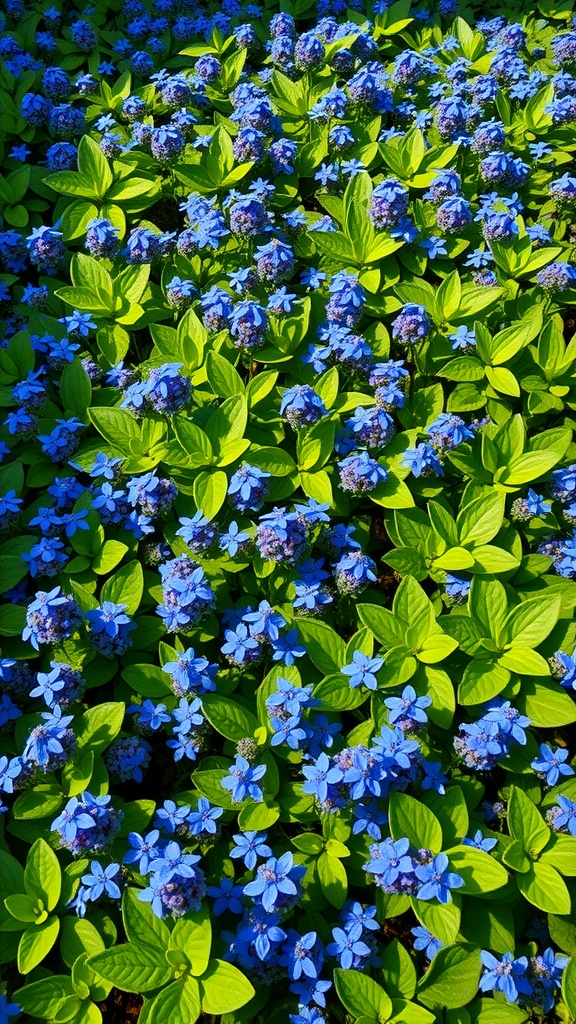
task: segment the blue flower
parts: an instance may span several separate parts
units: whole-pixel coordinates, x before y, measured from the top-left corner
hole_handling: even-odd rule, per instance
[[[471,253],[467,258],[464,265],[468,267],[473,267],[476,269],[482,269],[494,262],[494,257],[490,249],[480,249],[478,248]]]
[[[289,1014],[289,1018],[290,1024],[324,1024],[325,1018],[316,1006],[302,1006],[297,1014]],[[318,985],[322,984],[331,987],[331,982],[318,983]]]
[[[55,705],[53,712],[44,712],[40,715],[42,722],[34,728],[29,735],[23,750],[23,759],[32,761],[45,771],[51,765],[66,757],[65,745],[67,738],[67,728],[73,720],[73,716],[63,716],[61,706]]]
[[[563,973],[568,963],[568,957],[555,952],[553,948],[549,947],[544,950],[543,954],[530,957],[528,970],[529,980],[533,987],[531,1002],[545,1013],[549,1013],[554,1007],[556,990],[561,987]],[[543,941],[548,941],[547,935]]]
[[[10,794],[14,792],[14,783],[24,772],[24,759],[18,756],[10,759],[4,755],[0,757],[0,791]]]
[[[245,758],[237,755],[234,763],[229,769],[229,775],[221,780],[222,787],[230,791],[233,802],[238,803],[249,797],[256,802],[262,802],[264,798],[261,788],[256,784],[267,772],[267,765],[251,766]]]
[[[424,776],[421,782],[421,786],[423,790],[433,790],[441,795],[445,795],[445,786],[449,780],[447,775],[441,771],[441,762],[432,762],[422,761],[422,767],[424,771]]]
[[[163,806],[158,808],[155,815],[155,825],[173,834],[176,830],[184,825],[191,808],[186,805],[178,805],[172,800],[165,800]]]
[[[221,879],[219,886],[211,886],[207,887],[206,892],[215,901],[212,908],[215,916],[219,916],[228,910],[232,913],[241,915],[244,909],[240,898],[243,894],[243,890],[242,886],[234,884],[232,879],[225,877]]]
[[[429,443],[421,442],[414,448],[405,450],[403,454],[403,464],[409,468],[415,477],[434,475],[443,476],[444,472],[434,448]]]
[[[161,872],[152,874],[149,885],[138,893],[138,899],[144,902],[149,902],[155,915],[161,918],[171,914],[176,919],[188,911],[196,911],[200,909],[202,898],[205,892],[205,887],[202,873],[191,868],[185,871],[181,869],[171,873],[168,878]],[[189,860],[197,862],[198,858],[189,856]]]
[[[102,849],[112,840],[120,825],[120,817],[110,805],[111,796],[94,796],[87,791],[80,793],[80,798],[71,797],[58,817],[52,822],[51,831],[57,832],[60,845],[67,849],[74,855]]]
[[[318,394],[309,385],[295,385],[283,392],[280,408],[280,413],[295,431],[312,425],[328,413],[324,403]]]
[[[474,440],[474,429],[468,427],[460,417],[450,413],[441,413],[426,429],[434,448],[439,451],[452,449],[466,440]]]
[[[137,871],[143,875],[147,873],[153,860],[157,858],[160,852],[157,846],[158,841],[160,837],[160,833],[158,829],[154,829],[144,837],[134,832],[128,833],[128,843],[130,848],[123,858],[123,863],[128,864],[138,864]]]
[[[528,959],[524,956],[514,959],[512,953],[505,953],[499,961],[490,951],[482,950],[481,955],[482,963],[485,969],[479,981],[479,987],[482,992],[495,991],[502,992],[509,1003],[516,1002],[520,994],[529,995],[533,988],[525,976],[528,966]]]
[[[217,832],[216,822],[224,813],[223,808],[211,805],[208,799],[201,796],[195,810],[191,810],[187,818],[187,827],[193,836],[202,837],[209,835],[215,836]]]
[[[250,633],[248,627],[242,622],[237,625],[236,630],[228,629],[224,631],[225,641],[220,650],[228,659],[233,664],[240,666],[249,661],[253,661],[260,653],[260,643]]]
[[[313,765],[302,767],[302,773],[307,781],[302,784],[302,791],[313,795],[320,803],[327,799],[329,785],[339,782],[343,777],[343,773],[341,768],[332,765],[326,753],[322,752]]]
[[[174,738],[167,741],[166,746],[170,748],[173,752],[174,761],[178,762],[184,758],[192,761],[196,760],[199,750],[199,745],[196,738],[178,731],[174,728]]]
[[[302,936],[291,930],[285,943],[282,948],[280,963],[288,968],[288,975],[291,980],[297,981],[303,976],[316,979],[318,975],[318,970],[313,951],[317,941],[317,933],[313,931],[309,932]]]
[[[422,884],[417,893],[417,898],[423,900],[436,899],[443,904],[450,902],[450,890],[464,885],[464,879],[456,873],[448,871],[449,861],[446,854],[440,852],[429,864],[419,865],[415,868],[415,875]]]
[[[525,730],[530,724],[530,719],[513,708],[508,700],[500,704],[492,705],[484,716],[484,721],[488,723],[492,734],[501,733],[504,737],[509,737],[521,745],[525,745],[527,741]]]
[[[535,758],[531,763],[531,768],[545,779],[547,786],[555,786],[561,776],[570,776],[574,774],[574,769],[567,762],[569,755],[568,750],[561,748],[553,748],[546,744],[540,744],[540,758]]]
[[[173,710],[172,717],[177,724],[173,730],[176,733],[188,736],[193,733],[193,727],[202,725],[204,721],[203,715],[200,712],[202,704],[200,697],[194,697],[192,700],[182,697],[179,702],[178,707]]]
[[[366,588],[370,582],[376,582],[376,565],[372,558],[357,550],[345,552],[333,568],[334,578],[339,592],[343,594],[357,594]]]
[[[270,914],[283,897],[294,897],[298,895],[297,882],[307,870],[304,866],[296,867],[293,862],[293,855],[289,852],[285,852],[280,858],[272,857],[259,867],[256,879],[244,886],[244,894],[261,901],[263,909]]]
[[[47,705],[53,709],[56,705],[65,706],[71,703],[77,696],[83,685],[80,671],[74,670],[66,664],[52,661],[50,673],[37,673],[37,684],[30,692],[30,697],[42,697]]]
[[[272,655],[273,661],[279,661],[288,667],[294,665],[296,659],[305,656],[307,648],[298,642],[298,634],[296,629],[292,629],[279,636],[277,639],[272,641]]]
[[[327,186],[329,182],[338,182],[339,173],[337,164],[323,162],[318,171],[315,172],[314,179],[320,182],[323,187]]]
[[[418,697],[412,685],[408,685],[403,689],[401,697],[392,697],[385,699],[384,703],[389,710],[389,720],[392,725],[398,725],[401,729],[405,730],[425,724],[428,720],[425,710],[432,702],[432,698],[426,695]]]
[[[265,703],[269,714],[277,716],[281,713],[292,716],[300,717],[303,707],[314,706],[311,696],[312,686],[298,686],[283,677],[278,677],[276,681],[276,690],[267,698]]]
[[[296,715],[286,719],[270,716],[270,722],[274,733],[271,739],[271,746],[275,747],[285,743],[289,747],[294,750],[299,749],[300,744],[305,742],[307,738],[307,732],[300,724],[300,717]]]
[[[120,871],[120,865],[116,863],[109,864],[104,868],[99,862],[93,861],[90,866],[91,873],[82,876],[81,880],[87,891],[86,894],[91,901],[97,900],[100,896],[104,894],[113,899],[121,899],[121,891],[116,881],[114,880]]]
[[[482,832],[479,828],[475,833],[473,838],[467,838],[462,839],[462,844],[465,845],[472,846],[485,852],[490,852],[497,845],[498,841],[496,838],[484,837]]]
[[[286,286],[283,285],[269,296],[268,304],[266,310],[276,316],[281,316],[284,314],[289,314],[293,311],[294,303],[297,298],[297,294],[288,292]]]
[[[102,452],[98,452],[95,457],[92,467],[88,474],[93,478],[103,477],[105,479],[110,481],[115,479],[117,468],[122,462],[122,457],[112,457]]]
[[[314,290],[319,289],[325,280],[326,280],[327,274],[315,268],[310,268],[301,273],[300,282],[304,287],[309,287]]]
[[[317,1007],[325,1008],[326,1004],[325,994],[332,986],[332,981],[303,977],[300,981],[291,983],[290,990],[298,996],[300,1009],[298,1015],[290,1015],[291,1024],[321,1024],[325,1020]],[[317,1004],[312,1007],[312,1003]]]
[[[68,513],[63,517],[64,523],[64,530],[66,537],[71,538],[79,531],[90,531],[90,525],[87,520],[88,514],[88,509],[80,509],[80,510]]]
[[[327,954],[334,957],[339,960],[340,965],[344,970],[348,970],[353,966],[355,958],[363,958],[368,957],[373,953],[368,945],[360,939],[338,927],[332,929],[333,942],[326,947]]]
[[[133,643],[129,635],[136,627],[136,623],[125,613],[127,605],[104,601],[101,606],[86,613],[86,618],[90,625],[90,638],[95,650],[107,657],[123,653]]]
[[[433,936],[427,928],[423,926],[417,926],[411,929],[411,934],[415,937],[414,948],[418,951],[424,951],[428,960],[432,960],[440,948],[444,946],[444,942]]]
[[[38,439],[41,443],[42,450],[52,461],[61,462],[65,460],[77,450],[80,440],[76,433],[85,429],[85,424],[74,418],[66,420],[62,419],[56,419],[56,425],[49,435],[38,435]]]
[[[552,147],[542,141],[535,143],[530,143],[528,147],[530,154],[535,160],[539,160],[546,156],[550,155],[552,152]]]
[[[251,831],[234,835],[233,838],[235,844],[230,853],[230,857],[234,859],[241,858],[248,869],[253,870],[257,863],[258,857],[272,857],[272,852],[270,848],[266,843],[267,834]]]
[[[4,993],[0,993],[0,1024],[9,1024],[9,1018],[19,1015],[22,1011],[19,1005],[13,1002],[9,1002],[7,997]]]
[[[243,463],[231,478],[227,492],[232,505],[241,512],[250,510],[258,511],[266,497],[268,492],[268,484],[264,482],[272,475],[256,466]]]
[[[177,696],[181,696],[191,691],[201,693],[199,694],[216,690],[216,684],[214,680],[218,670],[218,665],[209,663],[208,659],[201,656],[197,657],[193,647],[177,654],[177,661],[166,662],[162,667],[162,671],[170,675],[173,688]]]
[[[419,246],[425,250],[429,259],[432,260],[449,255],[448,254],[445,239],[438,236],[433,235],[428,238],[419,242]]]
[[[417,739],[407,739],[401,729],[396,726],[392,729],[386,726],[381,726],[380,735],[374,738],[374,745],[385,758],[389,758],[400,768],[408,770],[411,766],[411,755],[421,751]]]
[[[567,830],[571,835],[576,837],[576,802],[570,800],[567,796],[561,794],[557,797],[560,813],[557,813],[557,809],[553,808],[552,811],[556,811],[553,818],[553,822],[556,829]]]
[[[317,715],[306,723],[306,732],[305,737],[307,741],[307,751],[310,757],[315,758],[320,754],[323,747],[330,749],[333,745],[335,736],[342,730],[342,724],[338,722],[329,722],[326,715]]]
[[[155,704],[151,699],[147,699],[140,705],[132,705],[127,708],[127,714],[137,714],[139,726],[143,727],[147,730],[156,731],[165,723],[170,721],[170,714],[167,713],[166,705],[162,703]]]
[[[330,517],[327,513],[331,506],[329,503],[320,503],[310,497],[306,504],[294,504],[295,511],[311,526],[320,523],[329,523]]]
[[[267,600],[263,600],[259,604],[258,610],[254,612],[249,612],[243,615],[242,620],[248,623],[251,635],[258,638],[262,637],[272,641],[277,641],[279,637],[279,630],[286,625],[286,621],[282,615],[274,610]]]
[[[551,510],[551,504],[544,499],[544,497],[536,492],[531,488],[529,488],[526,497],[526,505],[527,509],[531,515],[547,515]]]
[[[551,660],[554,668],[554,674],[559,680],[561,685],[567,689],[575,688],[576,680],[576,661],[574,658],[562,651],[557,651]]]
[[[354,835],[365,833],[373,840],[377,842],[381,840],[382,836],[381,826],[387,824],[388,818],[384,811],[380,810],[377,799],[372,799],[368,803],[362,802],[358,803],[354,803],[353,812],[355,819],[352,830]]]
[[[445,588],[447,597],[454,603],[462,603],[467,599],[471,585],[471,577],[467,577],[462,575],[448,572],[446,578]]]
[[[83,338],[87,338],[91,332],[97,329],[97,324],[92,321],[90,313],[83,313],[78,310],[74,310],[72,314],[61,318],[59,318],[59,322],[65,325],[68,334],[76,335]]]
[[[352,749],[346,763],[346,769],[343,776],[344,783],[350,786],[350,796],[353,801],[364,798],[368,794],[378,797],[386,790],[388,774],[384,767],[384,763],[379,755],[360,746]]]
[[[377,913],[377,908],[373,905],[364,908],[361,903],[347,901],[343,908],[342,917],[346,933],[358,937],[365,931],[379,931],[379,923],[375,920]]]
[[[22,163],[26,163],[27,159],[31,152],[26,145],[22,145],[18,146],[14,146],[8,155],[9,157],[18,161]]]
[[[200,859],[198,855],[185,854],[177,841],[171,840],[164,848],[158,857],[153,861],[152,869],[156,876],[165,883],[170,882],[175,876],[188,877],[193,877],[195,873],[194,866]]]
[[[226,553],[231,557],[236,557],[241,548],[245,546],[249,539],[249,534],[241,530],[236,522],[232,521],[229,526],[227,532],[220,535],[219,540],[220,549]]]
[[[176,532],[176,536],[180,536],[193,553],[207,555],[215,540],[217,535],[217,528],[215,524],[210,522],[208,518],[204,516],[201,510],[198,510],[193,517],[180,517],[179,521],[181,525]]]
[[[264,962],[270,958],[278,956],[278,947],[286,938],[286,933],[278,926],[281,918],[279,914],[267,911],[260,905],[255,905],[246,914],[237,935],[238,941],[246,944],[247,951],[254,952],[259,961]],[[251,966],[257,966],[251,957],[250,958]]]
[[[392,886],[404,875],[411,876],[413,872],[413,860],[408,854],[410,843],[406,837],[395,841],[390,837],[383,842],[370,848],[371,860],[364,866],[364,870],[379,877],[382,884],[388,887]]]
[[[464,325],[460,325],[456,330],[456,331],[448,335],[449,340],[452,341],[452,347],[456,352],[457,350],[468,351],[476,346],[476,340],[474,331],[468,328]]]
[[[294,583],[295,589],[295,597],[293,601],[293,606],[295,610],[305,614],[313,612],[320,612],[322,608],[333,601],[333,597],[324,590],[321,583],[309,583],[297,581]]]
[[[349,676],[349,684],[352,689],[364,684],[368,690],[377,690],[377,679],[375,674],[381,669],[384,664],[384,659],[379,657],[372,658],[360,650],[354,651],[351,664],[347,665],[340,670],[342,674]]]
[[[369,456],[367,451],[352,454],[337,464],[340,472],[340,481],[342,489],[356,495],[374,490],[378,484],[386,482],[388,474],[385,468],[375,459]]]
[[[0,698],[0,728],[4,728],[8,723],[15,720],[20,717],[21,713],[8,694],[3,693]]]
[[[325,535],[330,546],[338,554],[346,550],[359,549],[361,546],[359,542],[352,537],[356,529],[355,525],[349,525],[341,523],[335,526],[329,531]]]

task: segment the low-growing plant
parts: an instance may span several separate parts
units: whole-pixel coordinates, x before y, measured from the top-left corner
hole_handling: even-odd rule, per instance
[[[515,1024],[576,1019],[576,780],[573,743],[576,708],[575,210],[576,30],[571,0],[541,0],[487,13],[481,4],[289,0],[205,2],[128,0],[82,8],[5,0],[1,17],[0,355],[0,1018],[75,1024],[249,1024]]]

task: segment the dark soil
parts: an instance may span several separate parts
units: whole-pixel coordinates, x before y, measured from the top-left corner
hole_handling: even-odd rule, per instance
[[[109,995],[106,1000],[98,1004],[103,1016],[103,1020],[104,1024],[136,1024],[143,1004],[143,998],[139,995],[120,992],[117,988],[112,988]]]

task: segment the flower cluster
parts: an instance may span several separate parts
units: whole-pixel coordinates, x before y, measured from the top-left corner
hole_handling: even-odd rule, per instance
[[[434,855],[429,849],[411,850],[409,841],[406,837],[397,840],[389,839],[370,848],[371,859],[365,866],[365,871],[374,876],[375,884],[388,894],[411,895],[422,901],[437,899],[442,905],[451,901],[451,890],[464,886],[464,879],[456,873],[449,870],[449,857],[444,853]]]
[[[476,722],[464,723],[460,726],[459,734],[454,740],[455,750],[466,765],[485,772],[494,768],[501,758],[505,757],[516,744],[525,745],[527,741],[526,729],[530,724],[530,719],[522,714],[507,701],[491,703],[484,714]]]

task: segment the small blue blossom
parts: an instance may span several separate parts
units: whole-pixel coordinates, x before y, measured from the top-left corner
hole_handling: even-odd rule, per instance
[[[415,875],[423,884],[419,889],[417,895],[418,899],[423,900],[436,899],[443,904],[450,902],[450,890],[464,886],[464,879],[454,872],[448,871],[449,860],[446,854],[440,853],[429,864],[416,866]]]
[[[208,835],[216,836],[217,830],[217,821],[223,814],[223,808],[216,806],[212,806],[207,798],[200,797],[196,809],[191,811],[187,818],[187,826],[192,835],[198,837],[204,837]]]
[[[267,858],[272,856],[272,851],[266,842],[268,834],[251,831],[232,836],[235,844],[230,853],[231,858],[236,859],[241,858],[247,869],[252,870],[256,867],[258,858]]]
[[[546,744],[540,744],[540,757],[534,759],[531,763],[531,768],[544,779],[548,786],[555,786],[561,776],[570,776],[574,774],[574,770],[571,765],[566,763],[569,756],[568,750],[561,748],[553,748]]]
[[[232,879],[225,877],[221,879],[219,886],[211,886],[207,887],[206,892],[214,901],[212,909],[216,917],[228,911],[235,914],[242,914],[244,908],[241,899],[243,888],[239,885],[234,885]]]
[[[99,862],[93,861],[90,866],[90,873],[82,876],[81,881],[86,890],[86,895],[89,900],[96,901],[100,896],[105,895],[112,899],[121,899],[121,891],[117,883],[117,877],[120,871],[120,865],[115,862],[104,867]]]
[[[474,847],[485,852],[489,852],[497,846],[498,839],[484,836],[481,830],[477,830],[472,838],[467,837],[462,840],[462,844]]]
[[[480,978],[479,987],[482,992],[497,991],[503,993],[509,1003],[516,1003],[520,994],[529,995],[533,989],[525,975],[528,967],[528,959],[524,956],[514,959],[512,953],[505,953],[499,961],[490,951],[482,950],[481,955],[484,972]]]
[[[411,934],[415,937],[414,948],[418,951],[424,951],[428,960],[432,960],[438,951],[445,943],[433,936],[427,928],[423,926],[417,926],[411,929]]]
[[[384,699],[384,703],[389,710],[389,720],[392,725],[396,725],[403,730],[419,727],[427,722],[428,718],[424,709],[430,706],[432,699],[428,695],[418,696],[412,686],[408,685],[403,689],[401,697],[392,697]]]
[[[266,765],[251,766],[245,758],[237,755],[234,763],[229,769],[229,775],[221,780],[221,784],[224,789],[230,790],[232,801],[238,804],[248,797],[258,803],[263,801],[263,794],[261,789],[257,784],[263,777],[268,769]]]
[[[381,669],[384,664],[384,658],[377,657],[371,658],[362,651],[358,650],[353,653],[352,663],[342,668],[341,672],[349,677],[349,684],[352,689],[362,685],[371,690],[377,690],[377,682],[376,673]]]

